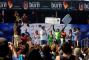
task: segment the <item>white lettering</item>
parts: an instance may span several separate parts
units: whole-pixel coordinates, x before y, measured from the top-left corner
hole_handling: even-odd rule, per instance
[[[61,8],[62,6],[62,4],[60,3],[51,3],[51,8]]]
[[[0,8],[2,8],[7,6],[6,3],[7,2],[0,2]]]
[[[29,2],[29,7],[32,8],[39,8],[40,7],[40,3],[38,2]]]

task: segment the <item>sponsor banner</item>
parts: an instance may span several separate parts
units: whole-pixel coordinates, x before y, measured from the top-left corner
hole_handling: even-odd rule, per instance
[[[54,24],[60,24],[60,18],[48,17],[45,18],[45,23]]]
[[[62,10],[66,11],[64,10],[71,11],[80,11],[78,10],[83,11],[88,11],[89,9],[89,2],[87,1],[64,1],[66,2],[60,1],[17,1],[9,0],[11,1],[7,0],[9,1],[0,1],[0,9],[6,9],[4,8],[13,9],[22,9],[26,10],[31,9],[31,10],[36,9],[40,9],[53,10],[61,10],[64,11]]]

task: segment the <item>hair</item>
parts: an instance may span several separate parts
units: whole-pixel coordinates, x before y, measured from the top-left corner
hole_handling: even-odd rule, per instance
[[[72,54],[72,50],[71,45],[67,42],[63,44],[61,48],[63,52],[63,53],[68,54]]]
[[[71,32],[72,32],[72,29],[68,30]]]
[[[50,45],[45,45],[43,48],[43,52],[50,52],[51,50],[52,49],[48,46]]]
[[[55,30],[58,32],[61,30],[59,29]]]
[[[74,51],[74,55],[78,55],[78,57],[81,53],[81,49],[79,48],[75,48]]]
[[[33,48],[30,52],[26,57],[26,60],[42,60],[41,56],[38,50],[37,50]]]
[[[39,30],[34,31],[37,33],[38,31]]]
[[[21,36],[24,36],[25,34],[26,33],[22,33]]]
[[[51,49],[53,52],[56,52],[56,45],[54,44],[52,44]]]
[[[72,29],[75,31],[76,31],[76,28]]]
[[[52,55],[49,53],[51,52],[51,48],[47,45],[43,47],[43,48],[44,60],[52,60],[52,57],[51,59]]]
[[[79,29],[81,28],[77,27],[78,30],[81,30]]]

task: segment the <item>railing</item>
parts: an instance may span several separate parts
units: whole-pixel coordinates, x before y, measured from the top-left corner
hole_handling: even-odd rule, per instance
[[[89,38],[84,38],[86,39],[81,40],[81,47],[88,48],[89,48]]]

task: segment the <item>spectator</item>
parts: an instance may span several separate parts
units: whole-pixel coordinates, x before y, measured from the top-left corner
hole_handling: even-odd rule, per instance
[[[0,38],[0,60],[11,60],[12,55],[10,54],[10,50],[8,46],[8,43],[5,38]]]
[[[44,56],[44,60],[52,60],[52,55],[50,54],[51,50],[49,46],[47,45],[46,44],[43,48],[43,51],[42,49]]]
[[[57,55],[56,60],[80,60],[78,58],[73,55],[72,56],[72,51],[71,47],[69,43],[64,43],[61,48],[63,52],[63,55],[58,56]]]
[[[38,30],[36,30],[34,36],[35,40],[34,38],[34,44],[35,44],[39,45],[40,43],[40,36],[38,32]]]
[[[69,32],[68,37],[68,41],[71,46],[72,46],[72,37],[73,37],[72,33],[72,29],[70,29]]]
[[[19,41],[20,43],[20,37],[17,30],[16,31],[17,27],[15,23],[14,28],[14,45],[17,49],[18,45]]]
[[[65,42],[67,42],[65,40],[66,36],[66,32],[64,32],[64,28],[61,32],[61,45]]]
[[[48,36],[49,45],[51,46],[53,42],[53,35],[51,30],[50,33]]]
[[[75,27],[73,30],[73,39],[72,37],[73,46],[76,47],[77,45],[77,31]]]
[[[41,26],[40,35],[40,44],[42,45],[47,44],[47,34],[45,28],[45,26]]]
[[[28,36],[24,33],[22,33],[21,38],[22,42],[26,43],[28,39]]]
[[[81,49],[79,48],[75,48],[74,51],[74,55],[80,59],[78,60],[83,60],[83,58],[81,56]]]
[[[52,60],[55,60],[56,56],[56,45],[54,44],[51,45],[51,49],[52,53],[51,51],[52,56]]]
[[[38,50],[33,48],[26,57],[26,60],[42,60],[41,56]]]

